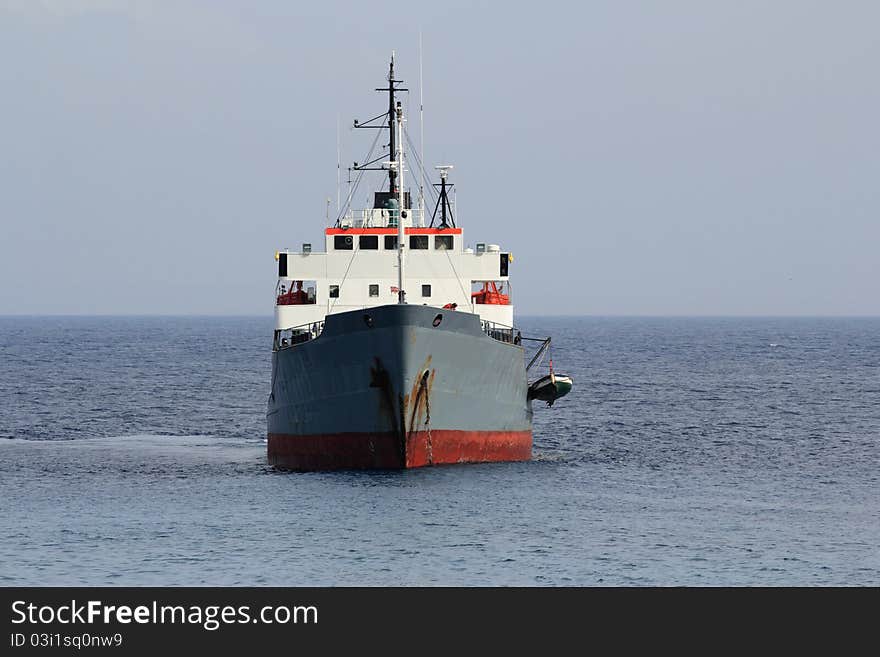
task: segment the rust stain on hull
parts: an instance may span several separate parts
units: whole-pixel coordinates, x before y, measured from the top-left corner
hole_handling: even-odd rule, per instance
[[[407,463],[407,455],[414,450],[414,440],[419,442],[418,450],[426,455],[427,464],[433,464],[433,451],[430,421],[430,397],[437,371],[431,367],[432,356],[428,355],[417,371],[410,391],[405,394],[398,393],[395,404],[395,392],[388,372],[380,358],[374,357],[370,370],[370,386],[379,390],[378,406],[379,417],[385,419],[390,434],[397,436],[397,451],[402,462]],[[372,451],[373,441],[369,441]]]
[[[433,464],[433,449],[430,422],[430,397],[436,375],[436,370],[430,367],[433,356],[428,355],[418,370],[408,397],[412,402],[406,440],[407,447],[406,452],[407,462],[415,447],[415,442],[421,443],[425,453],[428,465]]]

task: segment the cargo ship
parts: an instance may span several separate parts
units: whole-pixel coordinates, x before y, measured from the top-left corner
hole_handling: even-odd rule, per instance
[[[426,185],[427,173],[415,149],[411,151],[422,177],[413,176],[413,190],[406,189],[405,142],[411,146],[399,93],[407,91],[395,77],[393,54],[386,85],[376,90],[388,94],[388,110],[370,121],[353,123],[356,129],[376,129],[376,138],[366,158],[349,169],[349,191],[334,223],[324,229],[324,250],[320,252],[309,243],[276,253],[277,273],[271,383],[267,414],[269,463],[280,469],[303,471],[339,469],[396,469],[469,462],[523,461],[531,459],[533,401],[552,403],[571,389],[571,378],[553,371],[536,377],[551,344],[550,338],[524,337],[515,325],[510,290],[511,254],[493,242],[467,245],[462,227],[455,220],[457,210],[449,177],[452,166],[438,165],[439,183]],[[352,201],[365,174],[381,170],[382,182],[365,209],[354,209]],[[381,136],[387,136],[387,147],[375,148]],[[417,206],[411,202],[417,185]]]

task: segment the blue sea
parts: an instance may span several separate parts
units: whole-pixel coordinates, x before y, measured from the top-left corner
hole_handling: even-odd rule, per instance
[[[402,472],[283,473],[266,466],[265,413],[270,371],[271,318],[200,317],[0,317],[0,585],[880,585],[880,319],[606,318],[522,318],[523,335],[552,336],[554,366],[574,377],[575,389],[552,407],[535,406],[534,459],[526,463],[449,466]]]

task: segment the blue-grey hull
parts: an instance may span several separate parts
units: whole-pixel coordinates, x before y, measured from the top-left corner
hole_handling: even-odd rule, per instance
[[[490,337],[482,329],[478,315],[415,305],[390,305],[327,316],[322,333],[317,338],[273,351],[272,389],[268,406],[269,461],[276,466],[300,470],[340,468],[396,468],[456,462],[527,460],[531,454],[532,415],[522,346]]]

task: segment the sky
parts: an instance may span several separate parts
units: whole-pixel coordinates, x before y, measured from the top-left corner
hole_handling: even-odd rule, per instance
[[[276,279],[275,250],[322,243],[327,198],[336,199],[338,125],[344,166],[364,156],[373,134],[349,129],[353,118],[367,119],[385,110],[380,93],[392,48],[409,92],[410,131],[417,137],[420,32],[423,41],[425,163],[454,165],[459,220],[468,243],[495,242],[515,254],[511,274],[514,304],[521,315],[879,315],[880,306],[880,3],[855,1],[475,2],[394,3],[191,0],[0,0],[0,314],[271,314]]]

